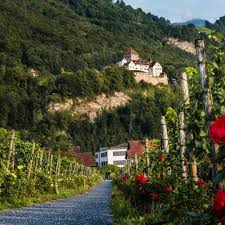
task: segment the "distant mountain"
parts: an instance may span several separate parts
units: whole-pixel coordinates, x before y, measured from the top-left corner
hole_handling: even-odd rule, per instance
[[[194,19],[181,23],[175,23],[178,25],[187,25],[192,24],[198,27],[201,26],[205,26],[207,22],[207,20],[201,19]]]

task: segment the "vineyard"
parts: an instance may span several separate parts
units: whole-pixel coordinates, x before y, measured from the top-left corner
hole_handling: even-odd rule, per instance
[[[102,180],[101,176],[95,168],[89,168],[79,164],[75,161],[66,157],[63,157],[58,154],[54,153],[49,149],[44,149],[34,142],[22,141],[19,134],[14,131],[8,131],[2,128],[0,131],[0,158],[1,156],[0,167],[1,172],[0,179],[0,207],[5,208],[26,205],[30,203],[64,197],[69,195],[86,191],[91,187],[101,182]]]
[[[156,140],[147,147],[144,156],[140,158],[136,158],[127,165],[122,176],[115,181],[113,193],[112,209],[117,218],[114,224],[137,224],[141,225],[154,224],[202,224],[206,225],[219,224],[225,224],[225,185],[224,181],[225,177],[225,116],[225,53],[224,38],[218,35],[211,37],[212,46],[206,51],[210,62],[207,64],[205,44],[203,40],[196,40],[196,47],[198,69],[189,67],[181,76],[181,94],[183,99],[180,105],[178,114],[173,108],[168,108],[166,115],[162,116],[161,124],[162,130],[161,141]]]

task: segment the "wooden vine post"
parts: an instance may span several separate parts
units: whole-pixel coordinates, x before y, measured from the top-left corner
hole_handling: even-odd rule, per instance
[[[36,172],[38,169],[39,163],[40,151],[37,151],[37,154],[35,158],[35,167],[34,171]]]
[[[11,168],[13,172],[15,169],[15,138],[13,142],[12,155],[12,163]]]
[[[60,177],[61,163],[60,155],[57,160],[55,172],[55,188],[57,196],[59,194],[58,179],[59,175]]]
[[[147,168],[146,172],[148,175],[150,163],[149,152],[149,142],[147,137],[145,141],[145,145],[146,159],[146,168]]]
[[[135,155],[135,166],[136,172],[138,169],[138,158],[136,153]]]
[[[35,151],[35,147],[36,147],[35,143],[33,140],[32,149],[31,158],[28,169],[28,178],[30,178],[32,173],[33,161]]]
[[[188,131],[187,125],[185,122],[185,114],[184,114],[180,116],[184,118],[178,118],[182,121],[179,121],[180,127],[181,125],[183,129],[184,127],[184,132],[180,131],[182,134],[180,133],[181,137],[182,135],[185,136],[185,140],[182,136],[182,140],[180,140],[181,147],[183,147],[183,149],[181,149],[181,155],[187,153],[189,161],[189,176],[192,177],[193,180],[198,180],[197,171],[197,163],[195,158],[193,155],[193,151],[191,148],[191,140],[193,139],[192,136],[193,136],[189,130]],[[188,112],[190,109],[190,99],[188,81],[187,75],[185,72],[181,74],[181,86],[183,97],[184,106],[184,110]],[[187,173],[186,175],[188,176],[187,166],[186,168]],[[185,146],[181,146],[184,144],[185,141]]]
[[[196,52],[198,65],[199,69],[199,79],[203,98],[205,111],[205,119],[207,124],[207,128],[208,134],[209,136],[209,129],[210,125],[214,118],[213,101],[212,92],[209,83],[208,73],[207,71],[206,60],[205,45],[204,40],[201,39],[197,39],[195,43]],[[217,165],[216,161],[217,157],[218,146],[215,144],[210,140],[211,151],[212,171],[212,180],[214,180],[216,176],[217,170]]]
[[[53,155],[51,153],[50,158],[49,167],[49,171],[50,177],[52,173],[53,161]]]
[[[67,176],[71,175],[69,173],[69,165],[65,166],[64,172],[65,176],[69,175]]]
[[[145,146],[146,156],[146,163],[147,169],[150,165],[150,161],[149,154],[149,142],[147,138],[146,137],[146,141],[144,142],[146,142]]]
[[[61,172],[61,159],[59,157],[58,167],[57,176],[60,176]]]
[[[131,175],[131,167],[130,169],[131,165],[129,158],[127,161],[126,167],[127,171],[126,171],[129,176]]]
[[[77,168],[76,161],[73,166],[73,170],[72,173],[75,174],[76,174]]]
[[[162,116],[161,120],[162,134],[163,147],[164,153],[168,153],[169,151],[169,141],[168,137],[167,126],[165,116]]]
[[[49,151],[47,157],[47,163],[46,170],[48,171],[50,166],[51,152],[52,151]]]
[[[184,112],[182,110],[179,114],[179,134],[180,150],[181,159],[182,173],[182,177],[186,179],[188,176],[187,172],[186,157],[186,139],[185,128],[185,124],[184,120],[185,120]]]
[[[43,164],[43,159],[44,153],[42,150],[40,153],[40,161],[39,164],[41,168]]]
[[[9,149],[7,162],[6,166],[9,171],[11,167],[11,158],[14,153],[13,153],[15,146],[14,148],[15,136],[15,132],[13,129],[10,141]]]

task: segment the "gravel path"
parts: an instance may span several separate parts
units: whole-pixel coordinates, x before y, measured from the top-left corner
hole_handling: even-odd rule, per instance
[[[107,225],[111,223],[112,219],[110,212],[109,207],[111,192],[111,181],[105,181],[104,183],[96,187],[89,192],[81,195],[61,200],[59,200],[44,204],[38,204],[33,206],[20,209],[16,210],[11,210],[6,212],[0,213],[0,225]]]

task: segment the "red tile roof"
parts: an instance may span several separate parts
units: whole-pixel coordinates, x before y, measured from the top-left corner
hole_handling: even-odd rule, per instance
[[[139,141],[129,141],[128,144],[127,159],[134,159],[135,157],[136,154],[138,156],[136,157],[142,156],[144,154],[146,146],[146,141],[144,140],[145,141],[141,140],[137,140]],[[156,149],[158,146],[157,142],[154,140],[148,140],[148,146],[152,148],[150,149]]]
[[[93,156],[90,152],[82,152],[84,153],[79,152],[75,152],[74,157],[77,162],[86,166],[89,167],[95,166],[95,160]]]
[[[140,140],[138,141],[129,141],[128,144],[127,159],[134,159],[135,157],[135,155],[140,156],[142,156],[144,154],[145,148],[145,141],[140,141]]]

